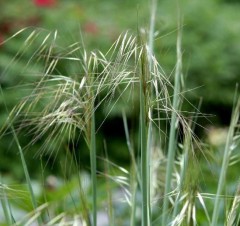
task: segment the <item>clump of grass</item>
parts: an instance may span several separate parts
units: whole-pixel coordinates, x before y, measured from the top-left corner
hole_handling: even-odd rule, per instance
[[[95,112],[103,102],[111,99],[119,85],[126,84],[125,91],[135,78],[130,77],[135,71],[128,71],[127,63],[129,59],[136,51],[135,38],[131,36],[128,39],[127,34],[123,35],[121,43],[120,42],[120,37],[105,56],[100,52],[97,53],[93,52],[88,53],[84,50],[78,53],[81,47],[76,43],[70,46],[67,53],[53,55],[55,44],[57,37],[56,31],[53,36],[53,40],[46,55],[43,55],[46,66],[42,76],[36,86],[31,95],[27,96],[12,112],[11,115],[15,115],[15,120],[19,120],[18,130],[22,130],[26,128],[31,128],[29,132],[34,138],[28,145],[33,145],[47,134],[47,137],[38,153],[40,155],[50,149],[52,154],[57,154],[61,144],[66,138],[69,143],[81,135],[83,135],[90,152],[90,160],[92,180],[92,186],[93,198],[92,202],[93,208],[93,225],[97,225],[97,206],[96,153],[96,143]],[[73,78],[63,75],[55,75],[53,73],[58,62],[65,60],[74,65],[77,61],[78,73],[77,78]],[[101,100],[96,103],[96,99],[102,92],[106,93]],[[45,48],[42,43],[43,48],[38,51],[41,56]],[[45,104],[42,108],[38,108],[41,103]],[[42,41],[45,43],[49,35]],[[100,66],[104,69],[98,72]],[[107,60],[106,56],[110,56],[110,60]],[[74,57],[77,53],[81,56]],[[34,35],[38,33],[34,32],[31,36]],[[51,151],[55,149],[55,153]]]
[[[205,163],[201,163],[206,151],[194,134],[194,129],[199,112],[198,106],[196,109],[197,113],[188,113],[187,118],[181,110],[181,104],[184,100],[181,41],[182,37],[181,20],[178,27],[177,46],[177,61],[175,70],[174,85],[165,73],[154,55],[154,16],[157,2],[153,0],[152,19],[148,36],[140,30],[136,36],[129,32],[121,35],[105,54],[99,51],[87,51],[83,43],[77,43],[61,48],[57,45],[58,37],[57,32],[49,33],[43,37],[38,30],[31,32],[24,45],[29,46],[40,36],[41,41],[37,50],[30,60],[29,65],[36,60],[42,64],[43,68],[30,94],[21,101],[10,113],[7,129],[12,129],[13,136],[17,144],[24,169],[35,212],[30,213],[25,222],[29,224],[39,218],[39,225],[43,222],[52,225],[62,221],[67,225],[74,222],[95,226],[99,224],[98,213],[101,208],[98,193],[103,182],[99,183],[100,179],[96,175],[103,175],[106,181],[104,188],[111,193],[106,196],[108,212],[111,223],[118,224],[113,198],[116,187],[123,190],[128,212],[126,222],[132,226],[141,224],[145,226],[154,225],[196,225],[202,223],[217,225],[218,217],[221,213],[219,208],[222,194],[226,181],[226,173],[234,156],[234,163],[239,157],[236,153],[233,157],[233,152],[239,144],[239,121],[240,101],[238,97],[233,113],[223,159],[213,206],[207,204],[205,198],[211,194],[201,192],[201,168]],[[40,140],[44,140],[41,147],[36,155],[41,156],[45,153],[55,156],[61,151],[63,144],[69,146],[83,137],[88,148],[90,157],[91,189],[90,202],[79,175],[78,179],[79,200],[82,204],[82,208],[75,208],[74,214],[68,214],[68,209],[63,212],[59,211],[55,216],[50,219],[43,218],[43,212],[50,208],[47,200],[40,205],[34,194],[22,149],[17,136],[21,131],[25,131],[34,138],[28,144],[29,148]],[[131,138],[125,109],[121,109],[128,150],[132,165],[127,171],[109,160],[104,160],[96,154],[99,147],[96,143],[98,132],[119,101],[138,107],[139,126],[137,130],[140,145],[133,145],[137,142]],[[227,225],[240,221],[235,212],[239,209],[239,192],[237,191],[228,212]],[[3,196],[2,204],[7,223],[13,223],[10,201],[5,194],[7,189],[0,188]],[[96,122],[96,114],[103,108],[109,109],[101,122]],[[97,172],[97,160],[105,161],[105,173]],[[57,67],[63,63],[67,66],[66,70],[67,74],[60,73]],[[112,175],[112,168],[117,168],[119,175]],[[182,131],[183,141],[177,141],[178,135]],[[107,143],[105,143],[106,156],[108,156]],[[71,162],[76,160],[76,156],[71,156]],[[76,164],[75,169],[78,175],[79,168]],[[124,99],[126,94],[130,96],[128,100]],[[137,98],[131,97],[137,92]],[[138,209],[142,213],[138,217]]]

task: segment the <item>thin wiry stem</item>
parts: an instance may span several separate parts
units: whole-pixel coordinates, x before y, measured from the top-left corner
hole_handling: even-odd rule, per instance
[[[96,226],[97,224],[97,182],[96,171],[97,173],[96,164],[96,142],[95,125],[95,115],[93,111],[91,119],[91,138],[90,151],[91,169],[92,186],[93,198],[93,226]],[[93,108],[94,110],[94,106],[93,104]]]

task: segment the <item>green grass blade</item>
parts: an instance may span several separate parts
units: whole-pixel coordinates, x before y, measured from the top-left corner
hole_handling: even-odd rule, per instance
[[[0,186],[1,188],[1,203],[2,207],[6,222],[8,225],[12,225],[14,222],[11,216],[12,215],[9,201],[6,194],[4,185],[3,184]]]
[[[22,148],[19,142],[18,138],[14,129],[12,125],[11,128],[13,133],[14,139],[17,145],[19,151],[22,164],[24,172],[25,177],[30,194],[31,199],[33,207],[36,211],[37,207],[37,202],[34,193],[33,188],[31,184],[31,181],[27,166],[24,156]],[[38,223],[41,225],[43,221],[40,215],[38,218]]]
[[[135,226],[136,224],[136,211],[137,205],[136,201],[137,185],[136,179],[133,176],[131,184],[132,195],[131,204],[132,204],[131,209],[131,213],[130,226]],[[133,175],[137,175],[134,173],[133,173]],[[134,169],[132,170],[134,171]]]
[[[141,148],[140,146],[141,152],[141,179],[142,199],[142,208],[143,226],[148,226],[149,224],[149,209],[148,205],[149,201],[149,197],[148,193],[149,191],[148,187],[149,181],[148,182],[149,175],[148,162],[147,143],[147,131],[145,123],[146,119],[145,106],[144,99],[145,99],[143,94],[141,91],[140,96],[140,124]]]
[[[148,53],[147,51],[148,57],[149,72],[150,76],[148,77],[152,77],[152,72],[153,62],[152,58],[154,54],[154,39],[155,23],[157,7],[157,0],[152,0],[151,3],[151,7],[150,16],[151,14],[150,21],[149,33],[148,42]],[[153,145],[152,143],[153,129],[152,120],[149,120],[148,124],[148,128],[147,133],[148,131],[147,140],[147,161],[148,167],[147,171],[148,183],[148,198],[149,214],[149,218],[151,218],[151,205],[150,188],[151,184],[150,183],[151,176],[149,167],[151,166],[151,158],[149,157],[151,154]],[[149,96],[150,100],[147,100],[151,102],[152,102],[153,98],[153,84],[151,81],[151,88],[150,86],[151,91]],[[152,107],[150,107],[149,110],[148,114],[150,115],[150,118],[152,118]],[[149,219],[149,223],[151,226],[151,219]]]
[[[150,203],[149,196],[150,198],[149,191],[149,167],[148,144],[148,127],[147,112],[146,112],[148,108],[147,103],[147,80],[149,77],[148,73],[149,73],[148,57],[147,54],[146,50],[144,47],[141,59],[140,88],[140,142],[141,164],[141,175],[142,209],[142,225],[145,226],[149,226],[150,224]]]
[[[215,200],[214,204],[214,208],[212,218],[211,226],[213,226],[217,225],[219,214],[220,216],[220,203],[221,199],[220,197],[224,188],[228,166],[229,161],[231,156],[231,147],[234,146],[235,141],[234,140],[234,133],[238,123],[240,111],[240,98],[239,98],[235,108],[233,111],[232,117],[225,147],[224,152],[220,174],[219,178],[217,191]]]
[[[148,46],[149,50],[148,48],[148,52],[149,66],[151,72],[152,69],[152,63],[151,56],[153,55],[154,49],[154,39],[155,23],[157,7],[157,0],[152,0],[151,3],[151,9],[150,16],[151,14],[150,22],[149,35]]]
[[[136,160],[134,155],[134,151],[130,141],[129,131],[128,129],[127,118],[125,113],[123,110],[122,114],[124,127],[127,144],[129,151],[130,154],[132,167],[131,168],[131,175],[132,175],[130,179],[131,183],[132,199],[131,200],[131,215],[130,224],[131,226],[135,226],[136,224],[136,209],[137,205],[136,200],[137,184],[139,183],[140,184],[141,179],[139,174],[138,171]]]
[[[166,173],[166,179],[164,195],[163,206],[163,210],[162,225],[167,225],[167,216],[168,216],[167,212],[169,203],[169,199],[168,196],[171,190],[171,184],[174,161],[176,149],[176,131],[177,117],[177,113],[179,105],[180,97],[179,98],[180,90],[181,79],[182,69],[182,62],[181,41],[181,24],[179,24],[177,43],[177,61],[175,74],[174,87],[173,102],[170,126],[170,132],[168,146],[168,151]],[[179,23],[181,23],[180,20]]]

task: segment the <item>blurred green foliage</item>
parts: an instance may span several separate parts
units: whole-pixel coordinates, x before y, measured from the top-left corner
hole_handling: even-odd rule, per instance
[[[35,40],[30,48],[23,43],[33,30],[31,27],[38,27],[51,31],[57,30],[61,38],[57,44],[61,49],[77,41],[82,41],[87,49],[99,49],[103,52],[107,50],[120,34],[128,30],[135,33],[139,27],[147,28],[149,24],[150,12],[149,1],[137,0],[114,0],[92,1],[82,0],[54,1],[54,4],[44,7],[37,5],[35,1],[23,1],[13,0],[6,2],[0,2],[0,42],[4,42],[0,47],[0,83],[5,95],[0,97],[0,124],[2,128],[8,116],[4,103],[4,98],[9,110],[31,91],[21,86],[37,79],[36,73],[44,69],[44,62],[34,63],[29,61],[43,39]],[[217,114],[216,119],[221,123],[228,122],[232,104],[236,83],[240,81],[240,72],[239,68],[240,50],[239,40],[240,34],[240,24],[239,15],[240,5],[238,1],[192,0],[182,0],[180,8],[183,21],[183,43],[184,75],[186,75],[186,98],[196,106],[201,96],[203,100],[203,112]],[[176,61],[176,51],[175,47],[177,32],[177,5],[175,0],[167,1],[159,1],[156,22],[155,52],[160,63],[171,79]],[[10,168],[16,170],[15,175],[20,178],[17,162],[18,162],[15,145],[12,141],[11,134],[2,138],[0,144],[0,170],[7,172]],[[123,144],[119,144],[119,137],[111,137],[112,149],[116,149],[115,153],[121,153],[121,146],[126,146],[123,139]],[[116,126],[121,124],[119,113],[122,107],[121,102],[112,113],[110,120],[117,119]],[[63,63],[57,67],[60,73],[67,74],[70,66]],[[16,32],[26,27],[30,28],[15,37],[9,38]],[[23,146],[28,144],[30,137],[21,137]],[[40,145],[38,145],[28,154],[30,159]],[[193,110],[192,105],[186,108]],[[122,158],[118,154],[115,158]],[[220,108],[222,112],[217,112]]]

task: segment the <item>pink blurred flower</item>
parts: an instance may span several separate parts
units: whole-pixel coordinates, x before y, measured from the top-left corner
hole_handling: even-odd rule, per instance
[[[92,22],[86,22],[83,26],[83,31],[90,34],[95,35],[99,33],[99,29],[96,23]]]
[[[33,0],[34,4],[39,7],[51,7],[55,5],[56,4],[56,0]]]

